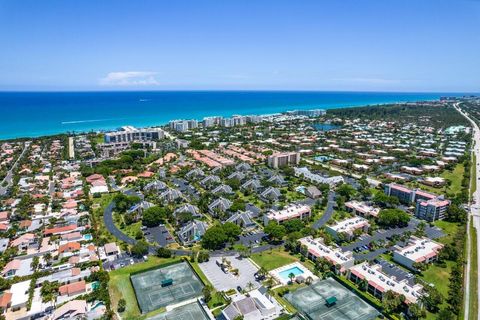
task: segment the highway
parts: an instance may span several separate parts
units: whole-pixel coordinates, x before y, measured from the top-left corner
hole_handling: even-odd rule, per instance
[[[472,164],[475,171],[476,169],[476,174],[477,180],[480,176],[480,166],[478,165],[480,160],[480,130],[477,124],[465,113],[461,110],[458,102],[454,106],[464,117],[470,121],[473,129],[473,151],[476,157],[476,162]],[[478,235],[480,228],[480,188],[477,187],[472,196],[470,210],[470,215],[473,221],[473,225],[477,231]],[[470,259],[470,252],[471,248],[468,243],[468,256],[466,268],[465,303],[465,319],[469,319],[469,303],[470,299],[474,298],[479,300],[479,306],[480,304],[480,294],[475,297],[469,297],[470,287],[470,268],[471,264]],[[467,226],[468,241],[470,242],[470,233],[469,222]],[[480,237],[477,237],[477,248],[480,248]],[[478,277],[477,288],[480,288],[480,277]],[[480,309],[479,307],[477,318],[480,319]],[[480,256],[477,252],[477,256],[479,259],[479,266],[480,264]]]

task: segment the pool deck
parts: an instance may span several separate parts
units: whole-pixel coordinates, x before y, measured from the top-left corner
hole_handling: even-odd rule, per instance
[[[310,277],[314,280],[318,279],[309,269],[304,266],[299,262],[296,262],[289,264],[270,271],[270,275],[283,285],[288,285],[291,279],[287,278],[283,278],[280,274],[285,271],[290,269],[297,268],[298,268],[303,271],[303,273],[296,276],[293,280],[296,281],[298,277],[302,277],[305,279],[309,277]]]

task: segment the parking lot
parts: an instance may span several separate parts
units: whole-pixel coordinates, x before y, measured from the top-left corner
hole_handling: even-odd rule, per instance
[[[237,289],[237,287],[241,287],[242,289],[247,288],[247,285],[251,282],[255,288],[259,288],[260,283],[256,281],[254,275],[257,271],[257,269],[248,259],[231,256],[226,257],[231,263],[232,267],[238,269],[240,275],[236,276],[230,273],[226,273],[217,265],[216,261],[222,261],[222,257],[211,258],[208,262],[200,263],[199,265],[202,271],[212,284],[217,291],[225,291],[231,289]]]
[[[109,270],[113,270],[121,268],[128,265],[136,263],[142,262],[145,260],[142,258],[138,258],[131,256],[127,253],[123,253],[111,260],[106,261],[103,265],[104,269]]]
[[[266,234],[263,232],[261,232],[252,231],[240,236],[238,241],[237,242],[237,243],[241,243],[242,245],[255,247],[259,245],[262,241],[262,239]]]
[[[146,228],[144,231],[145,238],[151,243],[156,242],[159,246],[164,247],[169,244],[175,242],[174,238],[166,228],[163,224],[159,226],[150,228]]]

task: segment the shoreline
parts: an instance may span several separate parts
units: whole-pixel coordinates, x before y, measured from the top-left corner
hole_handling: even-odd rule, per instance
[[[112,131],[122,126],[131,125],[137,127],[157,127],[166,125],[170,120],[181,119],[193,119],[200,120],[206,117],[215,116],[230,117],[234,115],[263,115],[283,113],[287,111],[296,110],[321,109],[327,110],[378,106],[394,104],[437,101],[443,96],[451,96],[446,93],[442,94],[421,96],[416,93],[405,93],[401,94],[391,93],[372,96],[367,92],[345,92],[343,96],[319,96],[309,96],[307,92],[294,91],[290,92],[275,92],[269,100],[269,91],[250,92],[256,96],[242,95],[242,91],[237,91],[225,97],[222,95],[232,91],[214,92],[201,91],[212,101],[195,100],[196,94],[189,91],[179,101],[168,101],[169,93],[161,92],[160,96],[146,97],[140,92],[115,92],[112,99],[107,101],[95,100],[97,92],[86,102],[77,96],[89,94],[73,93],[73,97],[68,97],[69,93],[59,93],[65,101],[56,101],[59,106],[48,104],[48,100],[44,107],[41,100],[36,99],[37,92],[31,97],[27,94],[14,93],[23,101],[18,102],[13,100],[10,106],[4,94],[5,118],[4,132],[0,132],[0,141],[29,139],[73,133],[78,134],[83,133]],[[45,107],[45,113],[40,119],[35,119],[35,113],[39,113]],[[30,110],[32,114],[27,121],[21,120]],[[111,92],[103,92],[102,96],[110,96]],[[58,99],[58,95],[49,93],[54,99]],[[241,98],[241,101],[229,100],[229,98]],[[43,92],[38,95],[49,96],[48,92]],[[218,95],[212,99],[210,95]],[[2,98],[0,91],[0,103]],[[225,105],[231,105],[230,109]]]

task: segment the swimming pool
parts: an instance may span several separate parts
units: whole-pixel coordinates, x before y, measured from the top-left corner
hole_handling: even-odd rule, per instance
[[[83,238],[87,241],[93,240],[92,239],[92,235],[90,234],[87,234],[83,235]]]
[[[279,272],[279,276],[284,280],[288,282],[290,279],[289,275],[292,274],[296,277],[299,275],[303,274],[304,272],[301,268],[297,266],[294,266],[290,268]]]

